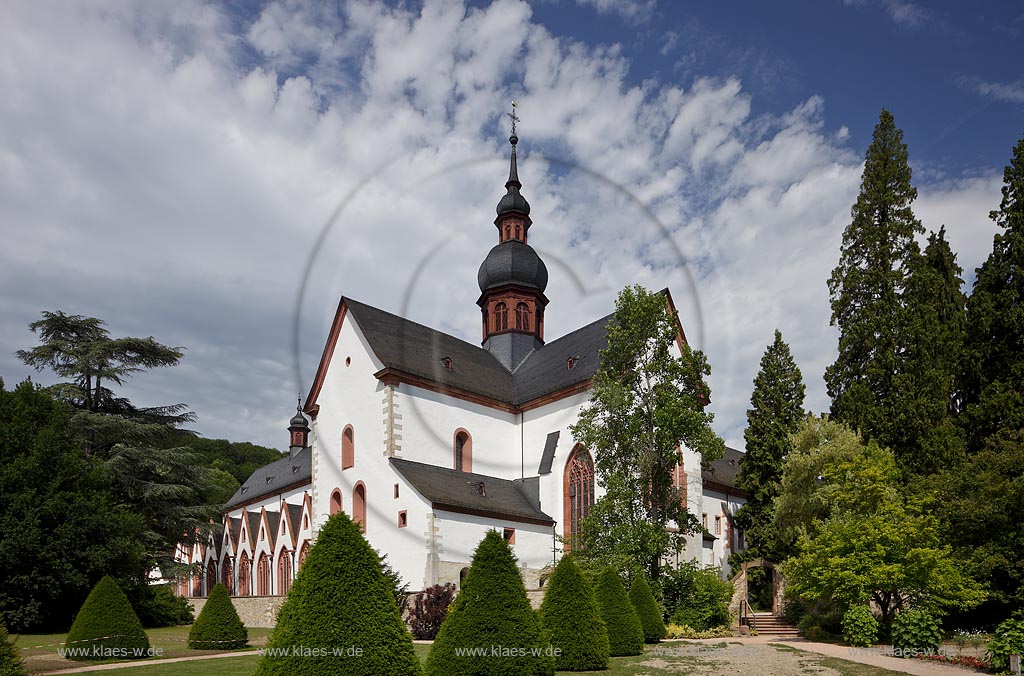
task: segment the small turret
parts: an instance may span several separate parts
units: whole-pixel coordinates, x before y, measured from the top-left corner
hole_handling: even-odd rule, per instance
[[[294,458],[298,452],[308,447],[309,424],[307,420],[301,411],[301,398],[296,408],[295,416],[290,421],[288,429],[290,436],[290,457]]]

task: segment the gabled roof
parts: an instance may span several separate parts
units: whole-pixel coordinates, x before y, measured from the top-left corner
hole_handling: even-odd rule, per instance
[[[246,512],[248,519],[247,530],[248,542],[251,550],[255,551],[257,545],[257,541],[261,516],[259,512]]]
[[[255,501],[270,495],[277,494],[290,487],[312,482],[311,448],[307,447],[296,453],[294,458],[287,455],[254,471],[224,507],[225,511],[237,506]]]
[[[468,393],[505,408],[516,409],[558,392],[586,386],[598,368],[600,351],[607,346],[606,328],[613,315],[608,315],[535,350],[512,373],[487,350],[458,338],[343,296],[341,301],[315,378],[304,407],[305,412],[315,413],[317,399],[342,324],[350,312],[374,354],[384,367],[377,377],[386,373],[410,378],[419,383],[449,391]],[[446,368],[445,359],[451,359],[451,369]],[[573,361],[572,369],[567,366],[571,357]]]
[[[270,544],[271,551],[276,548],[277,535],[278,535],[281,516],[281,513],[277,511],[266,511],[267,538]]]
[[[742,460],[746,455],[741,451],[727,447],[722,458],[713,461],[708,469],[702,471],[702,482],[706,484],[716,484],[743,493],[736,486],[736,480],[740,470]]]
[[[434,508],[502,519],[547,525],[554,524],[553,519],[541,510],[520,486],[520,482],[474,473],[461,472],[446,468],[392,457],[390,463],[422,496],[431,502]]]
[[[289,536],[291,541],[291,545],[293,549],[297,546],[299,533],[302,525],[301,521],[301,517],[303,509],[303,505],[297,505],[286,503],[285,508],[287,513],[289,525]]]

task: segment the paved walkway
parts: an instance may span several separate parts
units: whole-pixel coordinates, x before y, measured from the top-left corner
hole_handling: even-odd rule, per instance
[[[784,639],[780,637],[760,636],[756,637],[740,637],[717,639],[708,639],[700,642],[719,643],[723,641],[765,645],[769,644],[782,645],[805,651],[918,676],[964,676],[981,673],[966,667],[911,658],[902,658],[881,654],[870,654],[868,649],[858,649],[835,644],[811,642],[801,638]]]
[[[760,636],[756,637],[737,637],[699,640],[694,642],[717,644],[722,642],[739,643],[746,645],[782,645],[801,650],[918,676],[964,676],[980,673],[968,668],[916,659],[906,659],[879,654],[869,654],[865,651],[839,645],[812,642],[801,639],[780,639],[779,637]],[[111,670],[142,666],[148,664],[163,664],[254,655],[256,651],[247,651],[151,660],[143,662],[129,662],[79,667],[49,672],[44,676],[49,676]]]
[[[142,661],[135,661],[78,667],[54,671],[45,672],[44,676],[54,676],[62,674],[71,674],[139,667],[147,665],[159,665],[182,662],[257,655],[256,651],[222,653],[176,658],[157,659]]]

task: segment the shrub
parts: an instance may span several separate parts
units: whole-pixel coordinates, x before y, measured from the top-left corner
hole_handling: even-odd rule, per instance
[[[713,566],[700,567],[695,560],[680,565],[674,569],[667,569],[662,580],[666,601],[669,605],[671,621],[676,624],[689,626],[698,631],[729,625],[732,620],[728,605],[732,598],[734,590],[732,583],[721,579],[721,569]]]
[[[67,635],[66,642],[84,650],[66,653],[68,658],[81,661],[88,660],[108,659],[115,657],[136,659],[148,656],[149,641],[141,624],[124,592],[110,576],[105,576],[94,588],[81,607]]]
[[[643,654],[644,635],[639,617],[629,598],[618,573],[610,567],[603,570],[599,576],[596,588],[596,597],[600,607],[602,619],[606,622],[609,641],[610,656],[631,656]]]
[[[855,605],[850,607],[844,615],[842,623],[843,638],[849,645],[859,647],[867,647],[873,645],[877,641],[879,624],[868,605]]]
[[[801,634],[805,639],[817,641],[830,640],[842,635],[842,629],[843,611],[836,605],[832,603],[816,603],[805,606],[806,613],[797,624]]]
[[[1010,655],[1017,653],[1024,653],[1024,618],[1017,617],[1006,620],[999,625],[993,633],[988,645],[988,654],[993,670],[1000,672],[1009,671]]]
[[[941,643],[942,635],[939,620],[926,611],[918,609],[913,609],[900,612],[892,622],[892,642],[895,651],[903,652],[912,651],[936,651]]]
[[[426,589],[415,597],[410,615],[410,626],[414,638],[422,640],[431,640],[435,639],[455,595],[456,587],[449,582],[444,585],[435,585]]]
[[[783,606],[783,617],[787,623],[795,626],[799,624],[804,617],[809,613],[807,607],[803,602],[798,599],[788,599]]]
[[[538,616],[531,607],[513,554],[501,534],[490,530],[477,547],[469,570],[462,587],[443,623],[427,659],[426,672],[429,676],[494,675],[515,674],[525,676],[549,676],[555,672],[550,638]],[[484,656],[460,655],[462,649],[487,651]],[[491,652],[497,647],[498,655]]]
[[[606,669],[609,661],[609,635],[592,587],[570,556],[565,554],[555,568],[546,590],[539,614],[551,637],[552,646],[561,650],[555,657],[556,669],[570,671],[585,671]]]
[[[654,598],[649,585],[644,575],[639,574],[634,579],[629,591],[629,597],[640,619],[641,625],[646,643],[658,643],[665,635],[666,629],[662,617],[661,611]]]
[[[158,628],[193,624],[194,619],[193,612],[186,598],[176,595],[170,584],[152,585],[144,584],[138,586],[129,597],[144,628]]]
[[[188,647],[194,649],[235,649],[245,647],[247,643],[247,631],[239,617],[223,584],[218,583],[213,587],[203,608],[189,632]]]
[[[696,639],[725,638],[734,636],[732,630],[726,627],[718,627],[706,630],[699,631],[689,626],[670,623],[666,629],[666,634],[667,638],[678,639]]]
[[[13,642],[9,641],[7,630],[3,623],[0,623],[0,676],[29,676],[21,660],[17,649],[14,647]]]
[[[413,651],[412,639],[401,618],[390,583],[382,572],[381,560],[363,537],[358,526],[342,511],[328,519],[320,531],[279,612],[276,626],[267,645],[267,651],[257,664],[256,676],[318,676],[322,674],[349,674],[391,676],[421,674],[420,664]]]

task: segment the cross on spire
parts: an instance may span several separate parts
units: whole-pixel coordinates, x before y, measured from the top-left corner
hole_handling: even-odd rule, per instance
[[[512,136],[516,136],[516,125],[519,120],[519,118],[516,114],[517,103],[513,99],[512,104],[512,108],[511,112],[505,114],[511,119],[512,123],[511,132]]]

